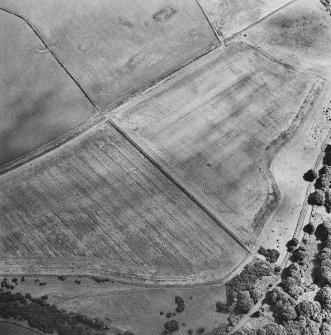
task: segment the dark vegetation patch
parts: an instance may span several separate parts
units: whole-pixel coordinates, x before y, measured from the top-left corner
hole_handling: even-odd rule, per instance
[[[258,251],[258,253],[264,256],[268,262],[272,263],[276,263],[280,255],[279,251],[278,251],[274,249],[266,249],[261,246]]]
[[[331,334],[331,229],[331,221],[325,221],[317,227],[315,231],[316,243],[319,241],[317,254],[308,249],[304,243],[298,246],[297,240],[292,240],[288,243],[291,247],[295,248],[290,259],[292,263],[282,272],[281,282],[271,291],[266,294],[265,304],[268,305],[273,315],[275,322],[267,325],[259,329],[243,329],[234,334],[239,335],[275,334],[294,335],[303,335]],[[318,291],[313,299],[308,299],[303,295],[309,288],[314,286]],[[312,275],[313,283],[308,285],[305,281],[308,274],[307,271],[313,271]],[[263,313],[256,315],[258,319]]]
[[[304,228],[303,230],[310,235],[312,235],[315,231],[315,225],[314,227],[313,223],[308,223]]]
[[[323,162],[324,166],[316,174],[316,178],[308,180],[305,176],[311,174],[310,169],[303,177],[308,181],[312,182],[316,179],[314,185],[316,190],[310,194],[308,198],[308,203],[313,206],[325,206],[327,212],[331,212],[331,187],[330,189],[331,183],[331,145],[327,145],[324,152]],[[314,175],[315,177],[315,172]]]
[[[233,335],[287,335],[286,331],[285,331],[284,327],[276,323],[271,322],[262,327],[264,328],[259,328],[255,330],[250,330],[252,331],[242,329],[234,333]]]
[[[217,302],[216,303],[216,312],[221,313],[228,313],[229,311],[227,304],[223,303],[219,301]]]
[[[154,21],[159,22],[165,21],[168,20],[177,13],[177,10],[174,8],[170,6],[160,10],[153,14],[153,17]]]
[[[104,278],[93,276],[90,278],[96,282],[97,283],[101,283],[108,282],[111,280],[108,278]]]
[[[260,298],[263,297],[263,292],[261,292],[257,286],[257,282],[265,277],[271,276],[274,272],[274,268],[268,263],[260,259],[256,259],[251,263],[245,266],[242,272],[234,277],[226,283],[226,287],[227,301],[228,310],[237,314],[247,313]],[[217,305],[219,309],[223,309],[222,305]]]
[[[123,17],[119,17],[118,20],[122,26],[128,27],[129,28],[133,28],[133,24],[127,19]]]
[[[164,330],[163,335],[170,334],[171,334],[178,330],[179,329],[179,325],[177,321],[175,320],[169,320],[171,321],[167,321],[164,325]]]
[[[318,174],[316,170],[311,169],[309,170],[305,173],[303,177],[305,181],[312,182],[318,177]]]
[[[323,190],[317,189],[317,190],[309,195],[308,199],[308,203],[313,206],[320,206],[324,205],[325,201],[325,194]]]
[[[183,298],[179,296],[176,296],[175,299],[175,303],[177,304],[176,311],[178,313],[180,313],[184,311],[185,307],[185,303]]]
[[[328,11],[329,13],[331,17],[331,7],[330,0],[320,0],[323,5],[325,6],[327,12]],[[330,333],[331,335],[331,332]]]
[[[284,12],[283,15],[277,15],[269,20],[269,28],[272,33],[272,44],[297,48],[312,49],[319,43],[320,43],[328,28],[326,24],[322,21],[319,13],[310,11],[307,10],[305,13],[292,13]]]
[[[19,292],[14,294],[9,291],[2,291],[0,294],[0,317],[4,319],[12,319],[20,321],[27,321],[30,327],[37,329],[48,334],[52,334],[56,331],[60,335],[83,335],[87,334],[100,335],[104,335],[104,330],[108,329],[105,325],[103,321],[97,319],[93,319],[77,313],[71,312],[67,312],[63,309],[60,310],[54,305],[47,303],[47,295],[40,298],[32,298],[30,294],[23,295]]]

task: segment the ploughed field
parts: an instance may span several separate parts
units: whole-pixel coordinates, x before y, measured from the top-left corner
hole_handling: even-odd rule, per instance
[[[305,117],[321,87],[322,81],[315,77],[296,70],[272,59],[245,43],[234,43],[223,49],[215,49],[144,93],[132,99],[111,112],[110,121],[128,136],[205,208],[234,236],[249,247],[254,242],[268,215],[277,202],[277,189],[272,180],[268,167],[274,155],[281,146],[294,135],[297,128]]]
[[[38,148],[59,137],[89,118],[94,112],[93,106],[73,81],[49,53],[44,45],[29,26],[20,18],[0,10],[0,113],[0,166],[16,159]]]
[[[150,0],[146,1],[134,0],[106,0],[92,1],[88,0],[72,1],[18,0],[14,2],[10,0],[3,0],[0,5],[18,13],[34,25],[42,37],[68,70],[78,81],[91,98],[101,109],[109,105],[115,104],[138,90],[150,85],[161,77],[165,76],[203,53],[213,46],[218,41],[203,13],[195,0],[170,1],[166,0]]]
[[[83,274],[109,276],[119,274],[124,277],[170,282],[212,280],[222,278],[247,256],[245,249],[230,236],[226,231],[187,196],[113,127],[106,123],[92,129],[59,149],[0,177],[0,212],[1,252],[0,269],[5,273]]]

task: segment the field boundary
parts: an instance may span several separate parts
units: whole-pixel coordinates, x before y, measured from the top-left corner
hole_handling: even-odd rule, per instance
[[[41,35],[38,31],[28,19],[16,12],[0,6],[0,10],[8,14],[16,17],[23,21],[33,32],[52,56],[59,65],[65,72],[73,81],[77,86],[84,96],[89,102],[93,106],[94,112],[92,116],[89,120],[83,122],[79,125],[65,134],[46,144],[0,167],[0,176],[45,154],[56,148],[84,132],[95,125],[100,121],[100,111],[94,102],[84,90],[78,81],[71,74],[44,40]]]
[[[16,12],[5,8],[1,6],[0,5],[0,10],[12,15],[13,15],[22,20],[29,26],[38,38],[60,66],[75,83],[79,88],[84,95],[94,107],[98,112],[100,110],[99,109],[91,98],[85,91],[80,84],[77,79],[75,79],[73,75],[68,71],[64,65],[59,59],[56,54],[52,50],[44,40],[41,35],[35,27],[30,23],[28,19]]]
[[[216,29],[208,17],[204,10],[200,4],[198,0],[195,0],[197,4],[202,12],[205,18],[209,24],[214,33],[216,37],[219,41],[221,44],[225,44],[223,38],[222,40],[222,36],[218,34]]]
[[[253,226],[259,234],[262,228],[261,224],[266,222],[277,205],[279,201],[280,194],[269,167],[274,157],[277,153],[285,144],[292,139],[288,135],[291,131],[295,132],[300,125],[302,120],[309,111],[306,106],[314,104],[314,94],[319,95],[320,90],[324,85],[325,79],[303,70],[289,65],[270,55],[256,47],[246,42],[235,42],[241,44],[248,46],[258,57],[264,58],[271,62],[275,63],[286,69],[290,69],[309,78],[309,84],[306,94],[302,99],[302,103],[298,105],[297,111],[294,115],[290,125],[280,133],[277,137],[270,141],[268,147],[265,148],[265,153],[261,156],[259,165],[264,173],[266,181],[268,184],[269,193],[262,206],[253,219]],[[170,167],[163,166],[162,158],[158,157],[154,157],[154,153],[152,149],[147,148],[145,144],[139,142],[135,134],[125,131],[116,117],[116,110],[115,113],[109,115],[108,119],[112,125],[118,129],[140,151],[155,165],[172,180],[177,183],[186,194],[197,203],[199,203],[202,209],[225,229],[233,237],[251,253],[255,247],[255,239],[246,241],[242,240],[241,236],[232,231],[232,229],[227,227],[222,223],[218,213],[211,208],[209,204],[205,204],[205,201],[200,199],[199,195],[193,190],[185,184],[181,178],[173,174]],[[164,82],[152,88],[157,90]],[[175,74],[167,79],[167,81],[175,78]],[[271,148],[277,145],[278,148]],[[133,106],[136,103],[133,100]]]
[[[274,14],[282,10],[288,6],[294,3],[299,0],[291,0],[291,1],[285,4],[278,8],[266,15],[252,23],[251,24],[235,33],[234,33],[228,37],[224,38],[224,41],[227,42],[231,40],[245,31],[251,28],[267,19]]]
[[[215,222],[229,234],[246,252],[251,253],[250,249],[238,238],[236,234],[235,234],[226,227],[209,208],[203,204],[184,186],[179,183],[176,178],[159,164],[152,156],[148,154],[146,150],[135,141],[119,126],[114,122],[112,120],[108,120],[109,124],[113,127],[134,146],[143,156],[147,159],[158,169],[187,196],[201,209]]]
[[[218,283],[226,279],[246,258],[249,254],[240,245],[203,211],[185,194],[181,191],[175,183],[168,181],[164,173],[160,170],[141,153],[126,139],[121,134],[121,137],[138,156],[142,158],[146,165],[151,167],[157,176],[163,181],[161,185],[167,185],[171,183],[171,188],[175,189],[176,197],[170,197],[174,203],[178,199],[185,198],[185,203],[191,204],[199,217],[196,221],[196,225],[200,226],[199,222],[207,222],[202,231],[212,227],[225,243],[218,246],[222,251],[217,258],[213,257],[213,263],[204,261],[193,264],[159,265],[158,263],[140,264],[128,258],[128,262],[101,254],[95,257],[91,256],[75,257],[70,253],[63,256],[55,257],[44,254],[34,257],[30,254],[4,257],[0,262],[0,275],[25,275],[37,273],[41,275],[57,275],[74,276],[83,275],[91,277],[96,275],[106,278],[113,278],[129,284],[134,283],[151,286],[160,285],[164,286],[201,285],[205,283]],[[89,137],[94,145],[98,145],[99,136],[93,136],[95,129],[106,127],[119,137],[118,131],[107,122],[95,126],[66,145],[55,151],[60,153],[57,162],[75,152],[67,148],[73,143],[74,147]],[[27,177],[33,176],[35,170],[38,176],[38,171],[42,170],[50,161],[53,165],[53,157],[52,153],[28,165],[29,171]],[[21,185],[21,179],[20,172],[25,171],[26,165],[1,179],[10,182],[9,188]],[[231,262],[225,261],[222,255],[231,255]],[[19,190],[23,196],[26,192]],[[229,241],[230,248],[225,247]],[[39,194],[39,198],[43,199],[43,195]],[[105,132],[101,132],[101,139]],[[27,182],[28,188],[32,185]],[[36,170],[32,169],[36,165]],[[64,218],[63,222],[68,222]],[[23,180],[22,185],[26,183]],[[57,201],[61,200],[57,197]]]
[[[143,278],[139,280],[133,281],[137,278],[128,277],[127,275],[125,279],[122,275],[119,276],[114,273],[110,273],[108,277],[106,276],[99,276],[97,277],[110,279],[116,281],[116,284],[130,285],[130,287],[134,287],[152,289],[159,289],[161,285],[163,289],[164,288],[172,288],[176,287],[181,288],[185,285],[185,287],[198,287],[215,286],[223,285],[229,280],[241,271],[241,269],[253,259],[254,254],[250,254],[247,258],[244,259],[236,265],[230,273],[221,278],[212,280],[206,279],[202,280],[199,282],[190,282],[186,283],[185,281],[178,283],[168,283],[156,280],[152,281],[147,281]],[[27,277],[35,278],[36,273],[24,273],[12,271],[5,274],[7,275],[14,276],[19,276],[23,275]],[[38,274],[39,276],[46,277],[51,277],[58,276],[58,274]],[[87,274],[79,274],[80,278],[91,279],[91,275]],[[69,274],[65,276],[68,278],[74,278],[78,276],[74,274]],[[97,275],[94,272],[92,276]],[[1,271],[0,274],[4,274]]]
[[[264,226],[268,220],[271,214],[278,206],[281,194],[272,172],[270,169],[271,164],[279,151],[288,143],[294,138],[299,127],[306,119],[308,114],[319,95],[324,84],[322,81],[314,83],[302,105],[300,107],[298,112],[289,128],[283,131],[279,136],[279,137],[270,142],[262,159],[263,161],[262,165],[269,180],[270,180],[272,189],[272,194],[268,195],[262,207],[256,214],[254,218],[253,225],[259,235]]]
[[[281,133],[277,138],[270,142],[266,148],[266,153],[262,158],[263,162],[262,165],[265,169],[265,171],[271,183],[274,199],[268,202],[268,197],[264,204],[254,218],[254,227],[256,227],[259,234],[273,211],[278,205],[281,194],[270,168],[272,162],[280,150],[295,137],[298,129],[307,118],[309,112],[320,95],[326,82],[326,79],[306,71],[291,66],[277,59],[263,51],[253,45],[250,45],[253,49],[264,57],[285,67],[289,67],[295,71],[307,75],[314,79],[314,83],[312,83],[311,87],[303,102],[300,106],[297,113],[294,117],[290,126]],[[264,216],[269,212],[268,218]]]
[[[125,103],[136,96],[141,94],[170,77],[175,73],[212,51],[222,46],[222,45],[218,36],[215,32],[211,23],[207,20],[216,38],[217,43],[212,44],[206,51],[174,70],[159,77],[146,86],[118,102],[107,106],[102,110],[99,109],[92,99],[85,91],[80,83],[73,76],[59,59],[56,54],[48,45],[44,40],[42,36],[30,21],[22,15],[17,12],[4,7],[0,5],[0,10],[17,17],[25,22],[35,34],[45,47],[51,54],[56,61],[75,83],[96,110],[94,114],[90,119],[58,138],[42,146],[37,149],[18,158],[0,167],[0,176],[45,154],[55,149],[78,136],[97,124],[103,122],[103,115]],[[200,5],[198,3],[198,6],[201,11],[203,16],[206,16]]]
[[[0,167],[0,178],[4,175],[21,166],[27,164],[32,161],[52,151],[65,144],[69,141],[75,138],[84,133],[88,130],[97,125],[103,123],[103,116],[98,113],[94,114],[90,119],[82,123],[78,126],[65,134],[46,144],[6,164]]]
[[[104,112],[107,114],[124,104],[140,95],[145,93],[152,89],[156,86],[161,85],[165,82],[170,79],[184,68],[199,60],[201,58],[205,56],[216,49],[224,47],[219,42],[218,38],[218,43],[217,44],[212,46],[207,50],[195,58],[169,73],[159,77],[155,80],[153,81],[147,86],[139,90],[118,102],[114,104],[110,104],[106,107],[105,108]]]
[[[17,258],[6,257],[0,262],[1,268],[0,274],[4,276],[35,276],[36,272],[40,276],[55,276],[64,275],[67,277],[73,277],[90,278],[96,275],[101,278],[113,279],[118,283],[144,287],[154,287],[156,286],[169,287],[196,286],[217,285],[224,283],[233,272],[238,270],[247,260],[249,256],[240,261],[231,269],[221,276],[218,275],[219,271],[216,269],[211,269],[193,266],[189,268],[157,268],[153,269],[147,265],[146,269],[151,273],[141,273],[145,268],[123,264],[118,264],[114,266],[114,262],[106,259],[98,258],[65,258],[61,257],[55,258],[25,258],[21,257]],[[29,267],[29,264],[38,267],[38,273],[34,269],[22,271],[19,268]],[[41,265],[41,263],[46,264],[51,262],[55,268],[49,268]],[[58,269],[56,260],[60,262],[63,268]],[[132,273],[135,269],[141,272]],[[66,261],[69,264],[63,266]]]

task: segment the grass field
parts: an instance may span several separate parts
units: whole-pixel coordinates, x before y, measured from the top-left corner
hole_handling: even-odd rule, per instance
[[[319,1],[302,0],[289,5],[283,10],[276,13],[257,25],[245,31],[246,37],[238,35],[234,41],[246,41],[274,55],[283,62],[316,74],[326,79],[326,83],[321,94],[303,125],[301,125],[294,139],[278,153],[271,165],[271,170],[282,195],[279,205],[268,221],[260,237],[260,243],[267,247],[275,245],[281,253],[281,258],[285,256],[287,251],[286,243],[295,230],[297,223],[301,222],[302,214],[307,206],[305,200],[308,183],[302,177],[304,173],[315,165],[321,150],[322,145],[329,131],[331,122],[329,114],[325,112],[326,107],[330,108],[331,84],[331,26],[330,15]],[[309,220],[309,215],[305,216]],[[310,209],[308,205],[308,214]]]
[[[206,51],[216,43],[217,39],[195,0],[170,1],[166,0],[150,0],[146,1],[132,0],[101,0],[97,1],[81,0],[78,5],[77,1],[70,0],[48,1],[38,0],[32,2],[28,0],[11,1],[3,0],[2,5],[23,15],[35,26],[49,45],[66,67],[81,84],[98,106],[102,108],[108,105],[116,103],[173,71]]]
[[[175,313],[175,297],[179,295],[185,300],[185,309],[183,313],[177,313],[175,318],[181,325],[178,334],[185,335],[190,328],[196,332],[199,327],[206,327],[206,333],[215,327],[227,323],[228,313],[216,313],[216,301],[226,302],[226,291],[225,284],[182,287],[146,287],[127,285],[112,281],[97,283],[89,277],[67,277],[63,282],[55,276],[40,276],[36,274],[32,276],[25,276],[25,282],[20,281],[13,291],[23,293],[30,292],[33,297],[48,296],[48,302],[68,311],[74,311],[86,315],[103,319],[109,327],[118,329],[116,335],[130,329],[135,335],[161,334],[165,322],[169,319],[165,316],[169,312]],[[80,286],[73,283],[77,279],[81,281]],[[47,285],[39,286],[39,282],[45,282]],[[10,281],[15,276],[11,276],[6,278]]]
[[[196,332],[198,328],[202,327],[206,328],[206,333],[215,327],[227,323],[228,313],[216,313],[216,301],[226,302],[226,291],[225,284],[172,287],[144,287],[120,283],[116,281],[108,281],[99,284],[89,277],[67,277],[63,282],[55,276],[42,276],[35,274],[31,276],[25,276],[24,282],[19,281],[13,292],[30,293],[34,297],[48,296],[48,302],[68,311],[74,311],[93,318],[102,318],[110,328],[109,334],[113,334],[112,330],[117,335],[127,330],[131,331],[136,335],[161,334],[164,324],[168,319],[165,315],[169,312],[178,314],[173,318],[179,321],[180,327],[178,334],[185,335],[190,328]],[[175,298],[178,294],[185,300],[185,309],[183,313],[176,313],[176,309]],[[74,280],[80,280],[80,285],[75,285]],[[6,277],[10,281],[16,275]],[[39,287],[40,282],[47,283]]]
[[[71,298],[59,303],[60,307],[79,312],[92,317],[101,317],[117,328],[134,332],[135,335],[156,334],[162,334],[163,326],[165,322],[169,320],[166,315],[169,311],[177,315],[173,318],[178,321],[180,328],[177,335],[187,335],[190,328],[197,334],[197,330],[202,327],[206,329],[206,334],[214,328],[226,324],[228,314],[216,313],[216,301],[226,302],[226,298],[225,285],[221,286],[215,286],[184,288],[171,288],[143,289],[131,288],[131,290],[125,290],[97,295],[92,294],[88,294]],[[181,296],[185,302],[185,309],[183,313],[176,313],[174,299],[177,295]],[[163,312],[162,316],[159,312]]]
[[[106,276],[118,274],[129,277],[140,277],[147,280],[190,281],[213,280],[224,276],[245,257],[244,249],[213,220],[114,129],[107,124],[95,128],[63,148],[34,161],[29,167],[25,166],[0,177],[0,210],[2,214],[0,220],[1,272],[30,273],[97,274]]]
[[[213,51],[140,96],[133,99],[110,113],[110,119],[129,136],[198,200],[216,216],[223,225],[247,245],[254,241],[276,197],[275,188],[268,176],[268,165],[276,152],[294,132],[310,107],[310,103],[318,93],[322,82],[311,76],[284,65],[271,59],[244,43],[234,43],[224,50],[217,49]]]
[[[329,80],[331,77],[330,63],[331,45],[331,35],[330,14],[325,11],[325,7],[318,1],[301,0],[289,5],[286,9],[278,12],[268,18],[259,24],[246,31],[246,37],[242,39],[263,49],[283,60],[283,61],[308,70],[321,76]]]
[[[90,117],[94,111],[93,107],[76,85],[49,53],[45,51],[45,47],[32,30],[23,20],[0,10],[0,71],[1,75],[0,86],[0,166],[18,158],[66,133],[70,130]]]
[[[198,1],[219,35],[227,38],[239,32],[243,29],[253,24],[274,11],[292,1],[290,0],[198,0]]]

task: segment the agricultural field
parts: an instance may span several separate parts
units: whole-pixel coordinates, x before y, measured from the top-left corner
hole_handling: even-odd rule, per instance
[[[91,117],[95,110],[88,100],[73,81],[49,53],[30,27],[22,20],[17,17],[0,10],[0,71],[1,75],[0,86],[0,166],[10,162],[50,142],[74,128]]]
[[[318,208],[307,201],[315,186],[302,177],[308,170],[321,168],[326,146],[331,140],[331,22],[328,2],[304,0],[180,0],[78,0],[0,0],[0,94],[0,300],[0,334],[35,335],[53,328],[58,335],[77,334],[88,335],[225,335],[243,328],[243,335],[274,321],[274,329],[302,327],[303,317],[295,304],[303,299],[312,300],[321,286],[313,285],[320,274],[330,283],[331,272],[327,257],[323,272],[311,275],[322,245],[312,231],[331,216],[323,205],[329,205],[330,198]],[[266,292],[274,289],[278,280],[290,303],[273,310]],[[288,277],[290,265],[301,270]],[[330,235],[331,225],[325,225],[325,236]],[[282,321],[280,313],[287,308],[289,312]],[[169,322],[179,328],[167,331]],[[306,318],[305,331],[312,322]],[[330,196],[329,188],[322,195]]]
[[[0,177],[0,203],[1,259],[0,267],[3,273],[85,274],[106,276],[117,275],[130,279],[139,279],[151,282],[196,282],[221,279],[241,262],[247,254],[244,248],[238,243],[214,220],[209,216],[112,127],[106,124],[94,128],[66,146],[30,163],[29,167],[19,168]]]
[[[255,24],[265,17],[282,8],[293,1],[289,0],[213,0],[197,0],[200,4],[217,33],[220,37],[228,38],[251,25]]]
[[[329,132],[331,123],[330,114],[331,103],[330,99],[331,93],[331,63],[330,59],[331,47],[331,17],[319,1],[302,0],[289,5],[283,10],[275,14],[236,37],[233,41],[238,42],[246,42],[254,45],[277,56],[280,61],[291,65],[297,68],[301,68],[323,78],[325,85],[311,111],[293,139],[276,156],[271,165],[271,170],[282,196],[279,205],[272,214],[262,232],[259,243],[265,246],[275,245],[281,253],[283,258],[286,254],[287,250],[285,246],[289,236],[296,232],[296,225],[301,226],[306,223],[304,218],[309,219],[309,212],[311,208],[306,202],[307,183],[302,177],[305,172],[319,163],[321,150],[324,141],[330,136]]]
[[[274,155],[283,144],[293,136],[297,128],[305,118],[322,86],[323,80],[282,64],[244,43],[233,43],[225,49],[218,49],[211,52],[138,97],[132,99],[111,112],[109,117],[112,123],[124,131],[143,150],[218,219],[222,225],[248,247],[252,246],[268,215],[277,203],[278,193],[268,169]]]
[[[46,2],[42,0],[33,1],[25,0],[14,1],[8,0],[2,0],[1,6],[18,13],[34,25],[42,37],[64,65],[77,80],[92,99],[102,109],[109,105],[113,105],[134,93],[152,84],[159,79],[169,74],[213,47],[218,41],[213,31],[196,1],[192,0],[171,1],[167,0],[130,1],[102,0],[98,1],[80,0],[78,5],[77,1],[67,1],[63,0]]]

